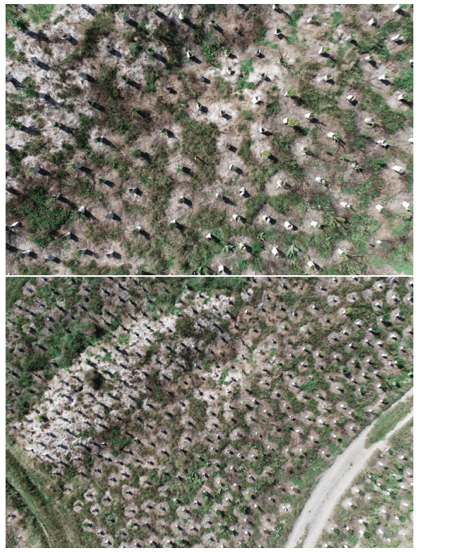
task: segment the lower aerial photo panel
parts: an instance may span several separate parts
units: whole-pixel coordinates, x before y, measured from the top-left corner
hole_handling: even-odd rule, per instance
[[[413,539],[413,279],[408,277],[214,278],[49,277],[6,278],[6,546],[23,548],[162,547],[412,548]]]

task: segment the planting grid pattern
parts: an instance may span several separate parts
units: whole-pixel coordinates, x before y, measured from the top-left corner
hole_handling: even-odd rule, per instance
[[[315,279],[283,278],[152,279],[120,278],[41,278],[30,278],[18,286],[7,307],[7,453],[30,473],[30,479],[39,489],[40,471],[45,496],[52,496],[57,519],[73,510],[61,539],[68,539],[70,531],[82,546],[119,546],[248,547],[281,546],[320,475],[359,432],[412,386],[412,320],[413,282],[407,278],[331,277]],[[390,478],[376,472],[374,486],[382,481],[393,491]],[[384,461],[388,464],[398,457],[386,451]],[[376,488],[362,490],[375,496]]]
[[[79,5],[66,4],[21,12],[14,4],[7,8],[6,112],[7,172],[7,272],[11,274],[343,274],[412,274],[412,176],[413,50],[412,5],[395,12],[392,5],[288,5],[276,11],[269,5],[157,5],[92,5],[92,14]]]

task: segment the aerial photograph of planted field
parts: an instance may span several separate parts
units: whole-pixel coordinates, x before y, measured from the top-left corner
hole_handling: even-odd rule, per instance
[[[267,4],[134,4],[7,4],[6,9],[6,245],[6,274],[149,275],[412,275],[413,229],[413,8],[411,4]]]
[[[393,276],[220,278],[70,277],[7,277],[6,330],[6,546],[66,548],[115,547],[208,547],[212,548],[305,547],[411,548],[413,544],[413,279]]]

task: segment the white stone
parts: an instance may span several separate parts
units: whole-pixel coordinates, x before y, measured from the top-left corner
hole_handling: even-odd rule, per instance
[[[323,81],[327,82],[331,80],[332,80],[332,76],[328,74],[329,75],[325,75],[323,78]]]
[[[263,215],[263,218],[264,222],[269,223],[271,223],[271,218],[269,216],[265,215]]]
[[[415,138],[411,137],[408,139],[408,143],[409,141],[412,145],[414,143],[414,139]]]
[[[350,102],[354,102],[355,100],[355,96],[353,95],[348,95],[346,99]]]
[[[327,181],[323,178],[319,176],[318,176],[315,178],[316,182],[323,184],[326,184]]]
[[[377,144],[384,148],[388,147],[388,143],[385,140],[381,139],[379,140],[377,140]]]
[[[284,118],[283,120],[283,124],[288,124],[289,118]]]
[[[313,114],[311,113],[306,113],[304,116],[305,118],[310,119]]]
[[[400,174],[404,174],[405,170],[401,167],[397,165],[396,165],[392,167],[392,171],[393,169],[394,171],[399,173]]]
[[[235,221],[240,220],[240,216],[239,215],[235,213],[235,214],[232,215],[232,217],[234,220]]]
[[[310,224],[312,227],[317,228],[319,224],[320,223],[316,221],[312,221]]]
[[[409,62],[411,67],[413,67],[413,59],[410,59]]]
[[[225,273],[227,272],[227,268],[223,265],[219,265],[218,268],[218,274]]]
[[[407,210],[409,210],[410,205],[409,203],[404,201],[404,202],[401,203],[402,206]]]
[[[244,196],[245,196],[247,192],[245,187],[243,187],[238,191],[239,195],[243,197]]]
[[[406,101],[404,95],[405,94],[399,94],[397,99],[399,100],[397,101],[404,102]]]
[[[338,255],[342,255],[344,252],[343,250],[339,249],[337,249],[337,251]]]
[[[374,18],[373,18],[369,20],[368,25],[371,26],[375,26],[377,24],[377,20]]]
[[[380,81],[384,81],[388,80],[388,79],[386,74],[381,74],[383,75],[379,75],[378,78]]]
[[[290,222],[286,221],[284,223],[285,228],[289,230],[292,230],[294,227]]]
[[[395,5],[395,6],[392,11],[395,12],[395,13],[400,11],[401,7],[401,6],[402,5],[399,4]]]
[[[364,122],[370,125],[374,124],[374,122],[375,122],[373,118],[366,118],[365,117]]]
[[[328,132],[330,133],[327,133],[327,137],[331,139],[333,139],[334,136],[336,136],[336,133],[332,132]]]
[[[376,208],[380,213],[383,208],[383,206],[379,204],[378,205],[377,203]]]
[[[392,41],[397,42],[398,42],[403,40],[400,34],[398,34],[391,38]]]
[[[209,234],[206,234],[205,238],[209,240],[213,239],[213,237],[211,233],[207,233]]]
[[[342,208],[346,208],[349,209],[350,208],[350,204],[347,203],[343,201],[341,203],[340,201],[340,206],[344,207]]]
[[[272,253],[275,257],[276,256],[279,254],[279,250],[275,247],[273,247],[272,249]]]

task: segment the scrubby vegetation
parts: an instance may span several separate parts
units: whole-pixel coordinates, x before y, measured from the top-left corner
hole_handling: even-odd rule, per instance
[[[42,270],[58,274],[131,272],[153,274],[216,274],[220,269],[231,274],[395,274],[412,272],[412,172],[413,54],[412,5],[404,5],[398,13],[386,4],[377,13],[372,5],[288,5],[276,11],[269,5],[186,5],[181,10],[171,5],[104,5],[100,8],[77,5],[6,5],[7,97],[7,223],[14,226],[7,234],[7,272],[29,273],[33,265],[47,263]]]
[[[144,546],[211,547],[275,547],[284,545],[290,529],[320,475],[363,428],[376,418],[412,386],[412,283],[406,278],[276,278],[72,278],[8,278],[6,411],[7,477],[13,509],[22,511],[14,525],[32,533],[32,541],[55,547]]]

